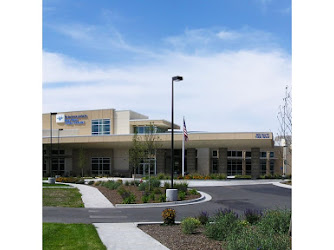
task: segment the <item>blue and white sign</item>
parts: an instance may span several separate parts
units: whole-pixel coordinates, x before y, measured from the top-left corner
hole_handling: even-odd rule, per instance
[[[65,121],[65,115],[63,114],[57,114],[56,117],[56,123],[64,123]]]
[[[259,138],[257,139],[264,138],[270,138],[269,133],[257,133],[255,136],[255,138]]]

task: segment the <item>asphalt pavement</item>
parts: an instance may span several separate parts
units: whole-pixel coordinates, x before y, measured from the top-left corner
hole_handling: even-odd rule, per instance
[[[162,223],[161,213],[166,206],[136,207],[117,208],[108,200],[95,188],[90,186],[78,184],[71,184],[79,189],[81,193],[85,208],[75,208],[43,207],[43,222],[76,223],[81,223],[94,224],[103,243],[110,249],[167,249],[154,239],[137,228],[137,223],[158,222]],[[201,211],[205,211],[212,215],[219,209],[229,208],[232,209],[241,216],[246,208],[265,210],[263,209],[284,208],[291,209],[291,186],[278,186],[279,180],[249,180],[247,181],[230,180],[226,181],[194,181],[188,182],[189,187],[195,187],[205,195],[208,194],[207,198],[194,203],[182,204],[175,204],[167,206],[174,208],[176,212],[176,220],[181,221],[184,217],[197,216]],[[134,239],[137,244],[132,243]],[[131,239],[130,241],[123,239]]]

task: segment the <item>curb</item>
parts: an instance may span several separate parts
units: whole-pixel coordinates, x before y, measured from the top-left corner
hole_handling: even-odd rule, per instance
[[[281,183],[272,183],[273,185],[284,188],[291,189],[292,189],[292,185],[289,185]]]
[[[206,202],[207,201],[211,200],[212,198],[209,194],[199,191],[198,191],[201,195],[201,197],[195,199],[182,201],[165,202],[161,203],[153,203],[135,204],[116,204],[115,207],[118,208],[141,208],[160,207],[173,206],[186,205],[190,203]]]

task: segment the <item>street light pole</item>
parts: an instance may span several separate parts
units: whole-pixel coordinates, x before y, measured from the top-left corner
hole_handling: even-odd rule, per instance
[[[183,79],[183,77],[181,76],[175,76],[173,77],[172,78],[172,98],[171,119],[172,126],[171,141],[171,189],[173,189],[173,182],[174,164],[174,81],[182,81]]]
[[[61,127],[59,130],[58,128],[58,169],[59,167],[59,162],[60,160],[59,161],[60,157],[59,144],[59,137],[60,131],[64,131],[63,130]],[[58,172],[57,174],[59,174]]]
[[[52,178],[52,115],[57,115],[57,113],[55,112],[51,112],[50,115],[50,152],[49,167],[50,172],[49,173]]]

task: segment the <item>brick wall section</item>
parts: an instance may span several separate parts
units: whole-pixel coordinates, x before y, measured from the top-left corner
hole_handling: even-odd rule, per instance
[[[251,151],[252,158],[251,159],[252,171],[251,173],[252,179],[255,179],[259,177],[260,175],[260,148],[252,148]]]
[[[218,169],[218,173],[227,174],[227,148],[219,148],[219,152]]]

